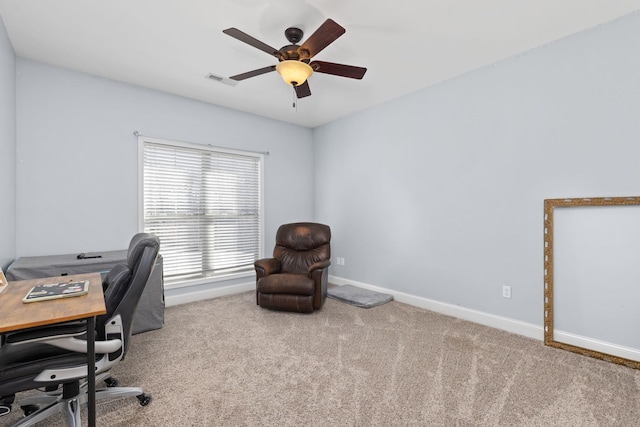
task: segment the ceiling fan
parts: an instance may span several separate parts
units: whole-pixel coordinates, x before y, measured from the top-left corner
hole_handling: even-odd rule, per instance
[[[285,30],[285,36],[291,44],[278,49],[274,48],[235,28],[230,28],[222,31],[226,34],[265,52],[277,58],[279,63],[233,76],[229,79],[239,81],[277,70],[286,83],[294,87],[298,99],[312,95],[307,78],[314,72],[322,73],[362,80],[367,68],[321,61],[310,61],[313,57],[346,32],[344,28],[331,19],[327,19],[302,45],[296,45],[303,38],[303,31],[298,28],[292,27]]]

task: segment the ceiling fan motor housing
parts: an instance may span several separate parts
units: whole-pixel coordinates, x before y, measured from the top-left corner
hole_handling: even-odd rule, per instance
[[[291,44],[283,47],[279,49],[280,55],[279,61],[290,60],[294,60],[309,63],[311,55],[309,51],[305,49],[300,49],[300,46],[296,44],[303,38],[304,34],[301,29],[295,27],[291,27],[286,29],[284,33],[286,38]]]
[[[284,34],[288,41],[293,44],[297,44],[300,40],[302,40],[304,34],[302,30],[298,28],[294,27],[290,27],[285,30]]]
[[[283,47],[279,51],[280,55],[279,59],[280,61],[287,60],[292,60],[301,61],[309,64],[310,59],[310,55],[308,51],[304,49],[300,49],[300,46],[296,45],[288,45]]]

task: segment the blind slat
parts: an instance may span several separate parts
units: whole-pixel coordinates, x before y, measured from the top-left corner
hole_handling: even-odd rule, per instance
[[[235,271],[253,270],[253,262],[260,257],[261,237],[261,190],[261,157],[212,150],[207,147],[198,149],[164,141],[160,144],[143,141],[143,210],[145,230],[160,237],[165,277],[176,279],[191,277],[213,276]]]

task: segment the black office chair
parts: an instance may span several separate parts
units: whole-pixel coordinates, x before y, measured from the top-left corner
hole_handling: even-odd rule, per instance
[[[0,411],[10,412],[15,393],[44,387],[45,393],[27,397],[18,403],[27,416],[13,426],[30,426],[58,412],[66,412],[69,426],[81,426],[80,407],[87,399],[86,321],[74,321],[61,324],[34,328],[5,334],[1,337],[0,358]],[[156,236],[140,232],[132,238],[128,251],[127,262],[113,267],[104,280],[106,313],[96,319],[96,382],[105,381],[107,387],[96,391],[96,400],[111,397],[137,396],[141,405],[146,406],[152,398],[139,387],[115,387],[116,381],[109,376],[110,369],[126,356],[132,331],[132,322],[136,307],[149,277],[155,265],[160,243]]]

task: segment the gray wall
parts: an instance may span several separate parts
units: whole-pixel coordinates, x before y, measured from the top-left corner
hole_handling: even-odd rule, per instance
[[[16,60],[15,55],[1,18],[0,19],[0,268],[5,269],[15,257],[15,244],[16,240],[15,229],[15,168],[16,134],[16,115],[15,111],[16,97],[16,73],[15,68]]]
[[[332,274],[339,277],[535,324],[543,325],[543,198],[640,195],[640,79],[640,14],[635,13],[594,29],[573,36],[314,130],[316,173],[316,219],[333,226],[332,255],[345,258],[345,266],[332,265]],[[512,299],[504,299],[501,294],[502,285],[512,285]]]
[[[138,174],[136,130],[147,136],[247,150],[267,151],[271,154],[265,157],[265,246],[272,251],[276,227],[283,222],[313,219],[313,194],[308,190],[313,184],[313,151],[311,130],[171,95],[18,58],[17,63],[17,218],[17,257],[123,249],[138,229]]]
[[[553,215],[553,295],[554,309],[553,313],[554,337],[556,341],[565,342],[564,334],[571,334],[611,343],[628,348],[640,349],[640,335],[637,327],[640,323],[640,229],[640,205],[628,206],[611,206],[556,208]],[[626,324],[632,327],[619,327]],[[610,268],[603,269],[603,264]]]
[[[314,130],[310,130],[22,59],[17,59],[17,243],[16,256],[119,249],[137,229],[136,129],[149,136],[272,152],[266,159],[266,251],[270,251],[278,224],[312,218],[332,225],[334,256],[345,257],[345,266],[332,265],[332,275],[519,320],[542,325],[542,205],[543,198],[640,195],[640,172],[637,167],[640,129],[640,16],[635,14]],[[0,34],[0,92],[11,96],[13,89],[13,51]],[[11,104],[3,95],[0,106],[2,125],[2,150],[12,157],[15,134]],[[501,298],[501,285],[512,285],[513,299]],[[13,197],[13,188],[2,181],[3,199]],[[315,197],[306,189],[315,184]]]

